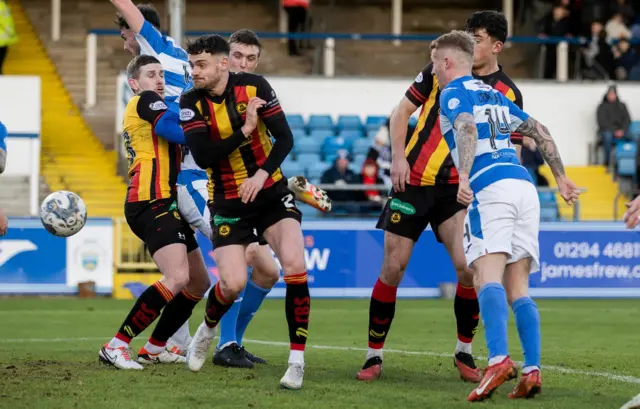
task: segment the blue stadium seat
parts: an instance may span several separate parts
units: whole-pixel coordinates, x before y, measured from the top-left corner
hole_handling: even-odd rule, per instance
[[[352,149],[352,154],[357,156],[358,155],[362,155],[362,154],[366,155],[372,145],[372,141],[368,139],[358,139],[354,141],[353,140]]]
[[[640,121],[633,121],[630,126],[628,132],[633,138],[637,140],[640,139]]]
[[[306,173],[308,178],[311,182],[316,184],[319,183],[320,179],[325,171],[332,167],[332,163],[324,162],[316,162],[307,167]]]
[[[618,175],[623,176],[634,177],[636,172],[636,162],[635,157],[629,158],[624,157],[619,159],[618,158],[617,167],[617,171]]]
[[[412,125],[410,126],[414,127],[416,126],[418,122],[418,118],[414,116],[411,116],[409,120],[409,125]]]
[[[335,134],[333,130],[327,129],[316,129],[311,131],[309,136],[314,139],[318,140],[322,143],[328,137],[334,136]]]
[[[338,136],[353,141],[360,138],[363,138],[363,133],[361,129],[342,129],[338,134]]]
[[[311,206],[299,201],[296,202],[296,207],[299,209],[303,216],[304,220],[314,220],[319,218],[321,213],[320,212],[320,211],[316,209]]]
[[[621,142],[616,145],[616,151],[615,156],[617,161],[618,161],[624,158],[635,158],[637,153],[637,144],[634,142]]]
[[[285,177],[289,177],[304,174],[304,167],[298,162],[289,161],[285,161],[281,166],[281,169],[285,176]]]
[[[344,138],[340,137],[329,137],[325,139],[322,149],[322,152],[326,161],[333,162],[339,150],[344,149],[349,151],[351,147],[350,141]]]
[[[305,126],[304,120],[301,114],[287,114],[286,117],[288,123],[291,128],[304,128]]]
[[[365,127],[367,131],[376,130],[376,131],[387,122],[388,117],[382,116],[368,116],[366,120]]]
[[[357,170],[353,170],[357,173],[360,173],[364,162],[366,159],[366,154],[356,154],[354,157],[352,164],[353,164],[354,169],[358,169]]]
[[[349,129],[352,130],[362,130],[362,123],[360,117],[357,115],[340,115],[337,120],[336,127],[338,131]]]
[[[542,192],[538,192],[539,199],[540,201],[541,207],[553,205],[553,206],[557,206],[556,197],[555,193],[553,192],[549,192],[546,191]]]
[[[294,139],[298,139],[307,137],[308,136],[306,130],[303,128],[292,128],[292,132],[294,137]]]
[[[300,154],[311,153],[320,154],[322,150],[323,140],[314,138],[301,138],[294,141],[294,152]]]
[[[367,139],[372,140],[374,140],[376,136],[379,131],[379,129],[371,129],[367,131]]]
[[[557,208],[545,207],[546,208],[541,208],[540,221],[543,222],[551,222],[558,221],[558,212]]]
[[[309,167],[311,164],[316,163],[321,161],[321,156],[320,152],[316,152],[318,153],[306,153],[298,154],[297,157],[297,161],[301,166],[305,167],[305,169]]]
[[[318,129],[328,129],[333,130],[334,126],[333,121],[330,115],[310,115],[308,123],[308,129],[312,131]]]

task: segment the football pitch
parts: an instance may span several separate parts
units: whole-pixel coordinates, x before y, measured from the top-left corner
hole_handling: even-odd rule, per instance
[[[309,340],[306,354],[305,383],[301,391],[280,390],[278,383],[286,368],[288,342],[283,300],[267,300],[247,331],[246,349],[268,360],[268,364],[250,370],[226,369],[207,364],[199,374],[190,373],[182,364],[148,367],[143,371],[120,371],[98,363],[97,350],[114,334],[131,305],[132,301],[22,298],[0,298],[0,408],[7,408],[296,408],[382,408],[460,408],[474,406],[497,408],[617,408],[640,391],[639,340],[637,326],[640,321],[640,300],[538,300],[542,325],[543,393],[528,401],[511,401],[506,396],[514,385],[513,381],[499,388],[489,402],[470,404],[465,400],[473,385],[461,382],[453,366],[451,352],[455,345],[456,332],[451,300],[399,300],[393,325],[387,340],[382,380],[369,384],[356,381],[353,377],[363,363],[367,340],[368,300],[313,300]],[[510,326],[510,351],[519,362],[522,357],[512,316]],[[474,355],[487,356],[481,327],[474,342]],[[204,305],[197,306],[191,321],[192,333],[200,321]],[[149,330],[132,343],[135,352],[147,338]]]

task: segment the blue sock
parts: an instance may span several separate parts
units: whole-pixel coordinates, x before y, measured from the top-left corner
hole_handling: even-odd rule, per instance
[[[218,349],[224,345],[231,342],[237,342],[236,335],[236,326],[240,309],[240,306],[244,298],[245,289],[241,292],[236,300],[229,310],[224,314],[220,321],[220,337],[218,345]]]
[[[243,336],[251,320],[260,307],[265,297],[270,291],[270,289],[266,289],[258,286],[253,282],[250,279],[245,290],[245,294],[241,304],[236,326],[236,336],[239,345],[242,345]]]
[[[513,302],[512,307],[515,316],[516,324],[524,355],[524,367],[528,367],[535,366],[540,367],[541,345],[540,318],[537,306],[533,300],[529,297],[522,297]]]
[[[489,359],[498,356],[508,356],[508,334],[507,330],[508,312],[508,305],[504,288],[502,284],[496,283],[489,283],[482,287],[478,295],[480,310],[485,331],[485,336],[489,353]]]

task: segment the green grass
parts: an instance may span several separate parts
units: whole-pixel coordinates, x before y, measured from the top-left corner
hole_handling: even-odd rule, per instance
[[[459,380],[450,356],[439,356],[451,352],[455,344],[455,326],[451,301],[431,300],[400,301],[387,343],[389,349],[423,352],[428,354],[386,352],[383,379],[371,384],[357,382],[353,377],[364,361],[364,351],[345,348],[366,348],[368,313],[368,300],[314,300],[313,304],[304,388],[300,391],[286,391],[278,388],[278,381],[285,371],[288,353],[283,301],[267,301],[248,330],[247,339],[273,342],[277,344],[246,342],[250,351],[267,359],[270,364],[249,370],[225,369],[208,364],[196,375],[181,365],[156,366],[140,372],[120,371],[98,364],[97,351],[112,336],[132,303],[112,300],[28,299],[0,299],[0,408],[279,408],[385,408],[460,408],[473,406],[465,400],[472,387]],[[543,393],[530,401],[512,401],[506,398],[514,383],[502,386],[490,401],[475,406],[495,408],[559,408],[564,409],[617,408],[640,391],[638,359],[638,336],[634,326],[640,321],[640,303],[634,300],[562,301],[538,301],[542,318],[543,364],[555,366],[543,371]],[[510,348],[515,359],[522,360],[516,331],[510,322]],[[486,356],[484,337],[480,329],[474,345],[474,354]],[[192,332],[200,321],[203,305],[196,307],[191,324]],[[588,371],[628,376],[627,380],[584,374]],[[147,337],[143,335],[133,344],[137,349]],[[313,346],[334,346],[343,349],[322,349]],[[558,367],[576,370],[571,373],[562,373]]]

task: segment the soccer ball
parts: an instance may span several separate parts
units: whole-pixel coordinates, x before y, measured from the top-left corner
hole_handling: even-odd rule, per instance
[[[61,237],[69,237],[79,232],[85,224],[87,219],[87,211],[85,203],[79,196],[72,192],[66,191],[56,191],[47,196],[43,201],[40,208],[40,218],[43,225],[47,231],[56,236]]]

